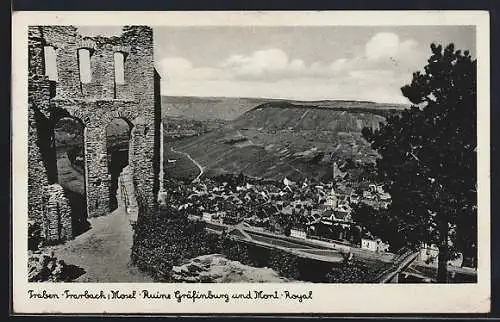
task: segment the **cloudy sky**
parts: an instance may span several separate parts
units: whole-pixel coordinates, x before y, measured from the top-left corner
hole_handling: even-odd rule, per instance
[[[326,26],[296,27],[246,27],[223,26],[217,27],[154,27],[155,55],[155,64],[162,77],[162,94],[177,96],[225,96],[286,98],[310,100],[327,99],[352,99],[384,102],[407,103],[399,88],[409,82],[413,71],[422,69],[430,53],[430,42],[445,44],[453,42],[458,49],[469,50],[475,56],[475,45],[474,28],[465,26],[379,27]],[[109,35],[118,33],[120,28],[79,27],[83,34],[93,35],[98,34]]]

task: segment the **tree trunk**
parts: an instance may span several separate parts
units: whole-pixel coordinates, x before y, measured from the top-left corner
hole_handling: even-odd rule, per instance
[[[440,283],[448,283],[448,277],[447,264],[449,256],[448,241],[448,221],[444,218],[440,220],[439,243],[438,267],[437,282]]]

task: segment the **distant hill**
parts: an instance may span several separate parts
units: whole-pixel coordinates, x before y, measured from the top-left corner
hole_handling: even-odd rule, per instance
[[[378,127],[379,123],[385,121],[385,117],[392,113],[397,113],[400,109],[393,106],[368,102],[332,101],[321,106],[307,105],[300,105],[296,103],[284,102],[272,102],[262,104],[245,113],[232,123],[234,127],[241,128],[259,128],[273,130],[315,131],[348,132],[361,132],[363,127]]]
[[[363,127],[377,128],[380,122],[384,122],[387,114],[400,112],[401,106],[395,105],[387,105],[370,102],[336,101],[321,102],[322,106],[300,105],[296,102],[276,101],[263,103],[250,109],[220,129],[200,136],[184,139],[173,143],[175,150],[187,153],[201,164],[207,176],[214,176],[225,173],[244,173],[249,176],[280,180],[285,176],[292,180],[301,180],[307,177],[321,181],[332,180],[333,162],[341,164],[348,159],[361,163],[373,162],[377,155],[362,137],[361,132]],[[175,167],[170,167],[167,172],[176,172]]]
[[[304,107],[314,106],[320,108],[363,108],[383,110],[392,109],[401,109],[406,107],[404,105],[396,104],[385,104],[366,101],[328,100],[312,101],[306,101],[279,99],[263,98],[245,98],[223,97],[198,97],[176,96],[162,96],[162,117],[180,117],[197,120],[211,120],[215,119],[224,120],[234,120],[246,112],[265,103],[272,103],[274,107],[283,104],[292,104]]]
[[[317,108],[340,109],[363,109],[367,110],[374,112],[381,110],[400,110],[408,107],[407,105],[394,103],[380,103],[369,101],[343,100],[328,100],[310,101],[290,100],[286,100],[277,100],[269,101],[273,107],[289,107],[293,105],[296,107],[313,107]]]
[[[216,119],[221,120],[234,120],[242,114],[256,106],[268,101],[267,99],[251,98],[212,97],[188,97],[162,96],[161,105],[162,103],[162,118],[169,117],[181,117],[189,119],[204,121]]]

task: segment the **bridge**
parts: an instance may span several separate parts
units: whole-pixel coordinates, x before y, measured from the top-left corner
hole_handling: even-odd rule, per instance
[[[397,258],[395,258],[393,265],[379,275],[377,279],[378,283],[399,283],[399,275],[404,271],[418,258],[419,252],[408,251]]]

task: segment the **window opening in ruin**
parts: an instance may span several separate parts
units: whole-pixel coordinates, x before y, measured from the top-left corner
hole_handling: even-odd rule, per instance
[[[118,206],[117,192],[118,190],[118,179],[123,170],[129,163],[129,150],[130,136],[132,128],[132,123],[122,118],[114,118],[106,128],[106,142],[108,161],[108,171],[111,176],[110,189],[110,194],[109,198],[111,211],[115,210]]]
[[[51,81],[53,81],[57,82],[58,78],[57,61],[55,48],[52,46],[44,46],[44,51],[45,71],[45,75],[49,77],[47,78]]]
[[[124,54],[121,52],[115,52],[114,55],[114,66],[115,84],[116,84],[120,85],[125,84],[124,73]]]
[[[84,232],[90,228],[88,221],[86,193],[85,153],[84,142],[85,128],[81,120],[70,117],[62,117],[54,124],[54,138],[57,161],[57,179],[59,184],[63,187],[65,195],[70,203],[71,210],[73,234],[76,236]]]
[[[86,48],[82,48],[78,50],[79,71],[81,84],[82,83],[90,83],[91,81],[91,73],[90,54],[90,50]]]

